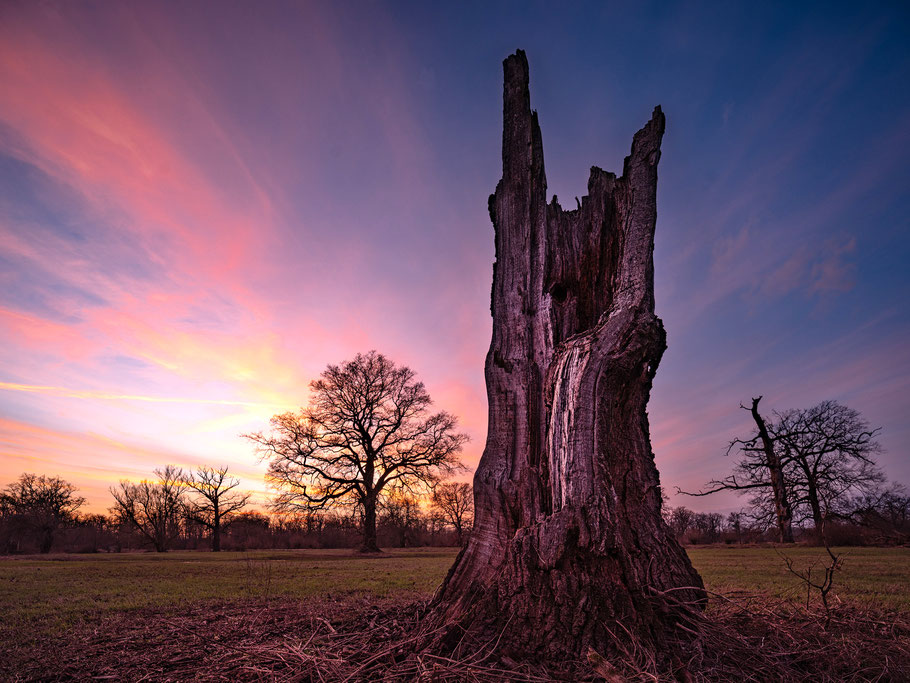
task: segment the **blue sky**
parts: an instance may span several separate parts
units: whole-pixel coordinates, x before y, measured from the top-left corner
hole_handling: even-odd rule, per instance
[[[494,243],[485,204],[500,175],[502,58],[521,47],[530,60],[532,106],[539,111],[550,192],[570,207],[584,191],[591,165],[619,172],[633,135],[659,103],[668,119],[660,168],[656,263],[657,309],[668,330],[669,348],[658,371],[651,407],[653,446],[665,486],[691,488],[728,471],[725,443],[749,430],[749,416],[737,406],[762,393],[767,411],[839,399],[882,427],[882,464],[890,478],[910,483],[909,233],[910,141],[910,11],[905,3],[576,3],[255,3],[21,3],[0,8],[0,435],[0,483],[25,470],[63,474],[83,487],[93,505],[103,508],[109,482],[144,475],[164,464],[227,463],[262,495],[261,465],[238,433],[263,427],[269,415],[306,402],[306,383],[327,365],[373,347],[416,369],[440,407],[454,411],[473,438],[464,460],[477,463],[487,429],[482,367],[490,336],[489,296]],[[678,503],[727,511],[740,505],[733,495]]]

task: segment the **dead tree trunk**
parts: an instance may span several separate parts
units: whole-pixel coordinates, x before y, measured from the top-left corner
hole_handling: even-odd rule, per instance
[[[766,460],[774,502],[779,538],[780,543],[794,543],[792,528],[792,509],[789,504],[783,466],[775,449],[774,443],[768,432],[766,424],[758,409],[762,396],[752,399],[751,413],[756,425]]]
[[[665,118],[658,107],[649,123],[636,134],[621,177],[592,167],[587,193],[576,210],[564,211],[555,198],[547,205],[542,142],[536,113],[530,110],[528,62],[522,50],[505,60],[503,176],[488,204],[497,243],[492,296],[493,336],[485,367],[489,406],[488,438],[474,479],[475,528],[438,594],[432,618],[455,626],[449,633],[453,645],[466,631],[497,636],[502,649],[527,656],[583,655],[589,647],[610,651],[614,634],[630,633],[641,645],[661,646],[675,620],[691,609],[678,604],[703,600],[702,581],[661,517],[661,491],[651,448],[646,407],[655,371],[666,346],[662,322],[654,315],[653,264],[657,169]]]

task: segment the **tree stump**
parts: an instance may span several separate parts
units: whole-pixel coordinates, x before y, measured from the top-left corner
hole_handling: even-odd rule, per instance
[[[621,176],[592,167],[586,195],[575,210],[563,210],[555,198],[547,205],[542,141],[536,113],[531,110],[527,56],[520,51],[505,60],[503,176],[489,202],[496,246],[492,295],[493,335],[485,366],[489,408],[488,438],[475,477],[475,524],[472,534],[437,595],[431,613],[432,623],[448,625],[446,640],[452,648],[465,633],[496,638],[502,651],[533,657],[585,656],[591,646],[600,652],[615,651],[615,634],[653,649],[662,647],[674,623],[704,601],[703,583],[661,517],[661,491],[650,443],[646,409],[653,378],[666,345],[662,322],[654,315],[653,264],[657,170],[665,119],[658,106],[649,122],[636,134]]]

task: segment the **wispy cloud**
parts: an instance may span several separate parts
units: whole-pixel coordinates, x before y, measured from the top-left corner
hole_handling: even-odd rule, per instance
[[[163,397],[108,393],[97,391],[68,389],[63,387],[28,385],[4,382],[0,382],[0,390],[51,395],[65,398],[94,399],[118,401],[135,401],[157,403],[192,403],[217,405],[282,408],[287,406],[283,404],[267,404],[244,401],[180,397]]]
[[[464,460],[474,466],[483,447],[487,415],[482,364],[490,340],[489,289],[494,248],[484,200],[499,174],[499,59],[520,40],[535,44],[532,97],[545,116],[543,135],[555,186],[563,168],[578,174],[628,150],[628,129],[617,144],[604,130],[661,100],[670,116],[661,180],[657,254],[658,311],[666,321],[671,344],[658,375],[651,410],[655,448],[665,483],[691,484],[718,466],[715,457],[731,435],[749,426],[735,405],[762,391],[771,405],[845,396],[875,419],[898,422],[910,362],[897,345],[909,329],[905,311],[880,317],[901,293],[884,302],[871,249],[903,254],[909,109],[901,91],[883,86],[910,71],[895,55],[895,28],[873,11],[851,25],[805,19],[779,36],[763,8],[712,10],[708,30],[704,13],[688,7],[655,20],[630,7],[627,18],[667,38],[633,64],[615,71],[617,17],[532,16],[517,23],[510,8],[486,12],[466,6],[464,22],[428,6],[412,14],[377,5],[350,10],[341,5],[219,5],[217,22],[208,3],[130,4],[78,8],[64,3],[21,3],[3,7],[0,28],[0,410],[1,483],[33,463],[75,478],[81,484],[140,473],[167,462],[227,461],[256,483],[255,455],[237,434],[265,427],[270,414],[306,403],[308,383],[328,364],[374,347],[416,370],[439,407],[456,413],[472,438]],[[547,31],[554,20],[574,39],[556,50]],[[744,42],[718,25],[759,37]],[[558,154],[570,137],[572,154]]]

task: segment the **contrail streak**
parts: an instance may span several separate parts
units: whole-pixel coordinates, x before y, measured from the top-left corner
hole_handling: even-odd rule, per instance
[[[139,401],[157,403],[177,403],[223,405],[251,407],[280,407],[280,404],[216,399],[206,399],[171,397],[161,397],[112,393],[84,390],[77,390],[61,387],[0,382],[0,390],[15,391],[30,393],[44,394],[68,398],[133,401]]]

